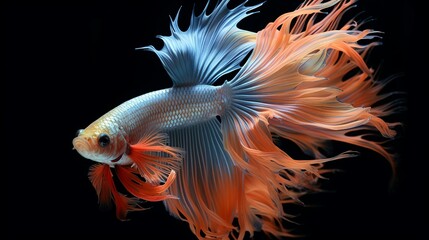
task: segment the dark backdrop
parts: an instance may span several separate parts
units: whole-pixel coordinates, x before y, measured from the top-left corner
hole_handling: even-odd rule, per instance
[[[152,53],[134,50],[135,48],[152,44],[160,48],[161,42],[154,36],[169,34],[169,15],[173,16],[182,5],[182,23],[186,23],[194,1],[178,0],[174,1],[158,0],[137,3],[128,1],[79,3],[74,1],[26,3],[18,1],[11,2],[0,8],[2,40],[2,73],[7,73],[1,78],[2,106],[2,148],[6,153],[1,160],[6,163],[7,191],[6,217],[9,239],[27,236],[90,236],[128,239],[132,237],[150,239],[156,238],[194,239],[186,223],[170,217],[161,203],[145,203],[146,211],[130,214],[130,221],[122,222],[115,219],[114,211],[99,211],[96,195],[87,177],[88,168],[93,163],[73,152],[71,142],[77,129],[83,128],[110,109],[131,98],[155,90],[170,87],[171,83],[158,58]],[[301,225],[288,225],[316,240],[325,237],[336,239],[398,237],[417,240],[427,224],[427,209],[422,194],[428,189],[423,183],[426,179],[424,170],[428,159],[425,149],[424,126],[425,96],[423,84],[426,80],[424,63],[415,57],[423,54],[424,41],[417,26],[419,19],[414,2],[402,0],[360,0],[354,12],[375,18],[367,26],[384,32],[384,44],[376,49],[370,59],[370,65],[374,67],[381,63],[380,77],[387,77],[393,74],[403,74],[389,85],[389,90],[406,92],[408,111],[395,118],[405,123],[397,139],[391,146],[400,155],[398,181],[392,191],[388,189],[390,170],[386,161],[375,154],[363,150],[359,158],[331,163],[331,167],[345,170],[329,176],[330,180],[323,183],[328,192],[310,195],[303,199],[308,207],[290,206],[285,210],[300,214],[295,220]],[[289,0],[268,0],[259,13],[248,18],[240,26],[255,32],[282,13],[295,9],[301,1]],[[284,143],[294,156],[294,147]],[[203,5],[200,0],[196,8],[200,10]],[[346,146],[338,145],[338,149],[345,150]],[[263,235],[257,233],[256,238],[263,239]]]

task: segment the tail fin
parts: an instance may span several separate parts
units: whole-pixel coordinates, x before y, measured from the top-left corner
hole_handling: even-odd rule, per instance
[[[239,218],[240,226],[252,233],[256,222],[260,222],[262,230],[280,237],[285,234],[277,223],[285,214],[282,209],[282,202],[299,201],[298,197],[307,191],[317,188],[314,184],[320,176],[324,162],[355,156],[355,152],[346,152],[331,158],[325,157],[318,149],[324,147],[327,140],[341,141],[370,149],[382,155],[394,166],[393,156],[379,143],[363,139],[364,135],[352,136],[347,133],[364,130],[366,134],[380,133],[385,138],[395,137],[394,124],[386,123],[381,117],[393,113],[395,109],[395,102],[372,109],[370,106],[386,97],[378,94],[385,83],[373,82],[373,70],[367,67],[364,58],[368,51],[379,43],[372,41],[378,37],[378,32],[370,30],[359,30],[360,24],[350,21],[339,28],[340,18],[352,5],[355,1],[345,1],[335,0],[324,2],[320,0],[309,0],[295,11],[282,15],[257,34],[256,45],[251,56],[233,79],[223,85],[231,94],[229,107],[222,117],[222,130],[225,147],[237,165],[246,170],[247,174],[244,179],[248,196],[243,201]],[[276,146],[272,140],[272,133],[295,142],[304,151],[314,156],[315,160],[295,160]],[[333,8],[321,21],[316,21],[316,15],[326,8]],[[345,79],[352,71],[357,71],[356,75]]]

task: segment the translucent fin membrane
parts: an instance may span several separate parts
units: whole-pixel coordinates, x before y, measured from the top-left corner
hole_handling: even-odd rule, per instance
[[[203,11],[197,17],[195,13],[191,16],[190,25],[186,31],[181,30],[178,23],[179,12],[171,23],[171,36],[159,36],[163,41],[165,45],[161,50],[157,50],[152,46],[142,48],[155,52],[159,58],[173,81],[174,86],[186,86],[200,84],[212,84],[223,75],[238,69],[240,63],[253,47],[256,35],[255,33],[239,29],[237,25],[240,21],[251,14],[249,12],[261,5],[249,6],[244,6],[247,1],[232,9],[227,8],[229,1],[221,1],[211,13],[207,13],[208,3]]]
[[[392,129],[397,123],[387,123],[380,118],[391,114],[398,108],[395,101],[371,109],[371,105],[375,104],[387,96],[378,94],[386,83],[373,81],[373,70],[366,65],[364,58],[369,49],[377,45],[378,32],[370,30],[359,30],[360,24],[350,21],[339,27],[340,19],[355,1],[332,1],[308,0],[295,11],[281,15],[257,34],[256,44],[251,56],[235,77],[223,87],[231,89],[232,95],[230,106],[222,118],[222,131],[225,148],[230,153],[235,164],[246,172],[244,179],[245,195],[238,211],[240,227],[251,233],[259,229],[278,237],[291,235],[279,223],[288,215],[283,211],[282,203],[299,201],[300,196],[310,190],[317,190],[317,181],[326,170],[322,170],[324,162],[356,156],[356,152],[348,151],[333,157],[325,157],[318,149],[325,147],[328,140],[340,141],[370,149],[382,155],[394,166],[394,157],[378,142],[370,141],[363,138],[366,134],[380,135],[388,139],[394,137],[396,133]],[[272,133],[293,141],[304,151],[316,159],[310,160],[295,160],[276,146],[272,140]],[[315,17],[326,7],[329,12],[322,18]],[[364,131],[361,135],[349,135],[349,132]],[[356,71],[355,75],[347,77],[352,70]]]
[[[136,166],[141,176],[145,178],[148,182],[156,184],[163,181],[170,174],[171,170],[177,171],[181,163],[183,153],[181,149],[172,147],[167,145],[168,139],[168,135],[153,131],[147,130],[138,143],[129,146],[127,156]]]
[[[116,214],[117,218],[121,220],[125,220],[128,212],[131,211],[142,210],[137,204],[139,199],[135,198],[130,198],[118,192],[116,188],[110,168],[108,165],[100,164],[94,164],[90,169],[89,174],[89,178],[91,182],[96,190],[99,200],[101,207],[110,207],[112,199],[114,201],[116,208]]]
[[[170,198],[175,198],[174,196],[166,194],[167,190],[176,178],[176,173],[172,170],[164,184],[155,185],[144,181],[138,174],[138,170],[135,169],[128,166],[116,166],[115,171],[118,178],[128,192],[135,197],[128,197],[118,192],[115,183],[110,166],[103,164],[95,164],[90,168],[89,175],[89,179],[96,190],[99,201],[101,207],[111,207],[112,199],[116,207],[116,214],[118,219],[122,220],[126,220],[126,216],[128,212],[133,211],[144,210],[138,204],[139,199],[150,201],[161,201]]]
[[[176,180],[169,189],[170,194],[177,196],[179,199],[167,199],[164,203],[171,214],[183,220],[188,222],[191,229],[198,238],[219,239],[227,239],[229,235],[235,228],[232,224],[233,220],[236,215],[238,201],[243,195],[241,170],[235,167],[228,153],[224,150],[220,130],[220,124],[215,118],[210,121],[193,126],[175,130],[169,133],[171,144],[183,148],[186,152],[181,170]]]

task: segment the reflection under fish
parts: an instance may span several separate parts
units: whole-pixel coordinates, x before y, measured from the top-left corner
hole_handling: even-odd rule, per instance
[[[352,7],[355,1],[331,0],[306,0],[297,10],[283,14],[257,33],[238,28],[237,24],[262,4],[247,6],[246,1],[231,9],[227,6],[229,1],[223,0],[209,13],[207,6],[199,15],[192,14],[188,30],[184,31],[178,25],[178,13],[171,23],[171,36],[161,36],[164,46],[159,50],[151,46],[142,48],[156,53],[173,82],[173,87],[143,94],[121,104],[78,132],[73,142],[74,147],[83,157],[99,162],[90,168],[89,177],[98,195],[101,206],[115,203],[117,218],[126,219],[127,212],[141,210],[139,200],[163,201],[169,214],[189,223],[190,229],[198,238],[225,239],[232,237],[242,240],[247,232],[252,236],[256,230],[278,237],[293,236],[292,232],[283,226],[282,221],[290,216],[283,207],[285,203],[299,202],[300,197],[310,191],[318,191],[317,182],[327,170],[323,168],[325,162],[356,156],[357,152],[347,151],[334,156],[325,156],[322,151],[328,141],[339,141],[376,151],[395,167],[393,154],[387,151],[382,143],[368,140],[364,136],[377,134],[387,139],[393,138],[396,134],[393,128],[400,123],[387,123],[383,118],[398,111],[399,103],[396,99],[383,104],[377,104],[391,95],[379,93],[388,81],[375,81],[373,69],[369,68],[364,60],[370,50],[379,44],[379,32],[362,28],[362,23],[351,20],[343,24],[341,19],[345,12]],[[291,140],[312,159],[294,159],[273,142],[273,136]],[[132,197],[119,192],[115,185],[115,176]],[[235,72],[233,78],[220,85],[213,84],[222,77]]]

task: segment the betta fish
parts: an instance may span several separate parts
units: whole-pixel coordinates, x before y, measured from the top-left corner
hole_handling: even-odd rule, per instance
[[[250,6],[245,1],[232,8],[228,7],[229,0],[222,0],[210,12],[207,5],[198,15],[194,11],[190,18],[189,26],[185,31],[179,25],[179,12],[171,22],[169,36],[159,36],[164,45],[160,49],[150,46],[141,48],[156,54],[172,81],[172,87],[143,94],[121,104],[78,132],[73,141],[74,149],[85,158],[98,162],[90,168],[89,178],[96,191],[101,205],[115,204],[117,219],[126,219],[128,212],[142,210],[140,201],[163,201],[166,209],[171,215],[188,223],[191,231],[200,239],[241,239],[258,231],[280,238],[294,234],[281,223],[290,216],[284,206],[289,203],[297,203],[304,194],[319,190],[318,182],[329,169],[324,168],[327,162],[354,157],[358,153],[352,150],[327,155],[328,141],[338,141],[375,151],[389,161],[395,169],[395,157],[383,144],[396,135],[395,128],[399,123],[384,121],[385,117],[398,111],[398,100],[387,101],[389,94],[380,92],[389,81],[376,80],[374,69],[369,67],[365,60],[372,48],[380,44],[380,32],[369,29],[362,29],[363,23],[352,19],[344,21],[345,12],[354,6],[355,0],[306,0],[294,11],[284,13],[260,31],[254,32],[239,28],[237,24],[254,12],[262,3]],[[310,158],[295,159],[277,144],[276,139],[288,139]],[[378,136],[382,141],[371,140],[367,135]],[[225,75],[231,78],[219,83]],[[121,182],[121,188],[115,187],[115,182]]]

